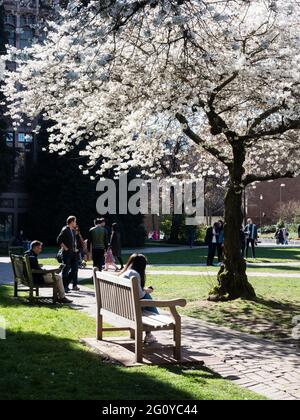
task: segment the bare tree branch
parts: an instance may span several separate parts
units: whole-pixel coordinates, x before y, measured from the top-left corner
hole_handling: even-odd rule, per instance
[[[183,133],[186,135],[198,145],[202,146],[204,150],[205,150],[215,157],[224,164],[228,167],[231,163],[226,156],[222,155],[218,149],[212,146],[207,145],[206,142],[191,129],[188,123],[188,120],[182,114],[178,113],[176,113],[176,118],[184,128],[183,129]]]

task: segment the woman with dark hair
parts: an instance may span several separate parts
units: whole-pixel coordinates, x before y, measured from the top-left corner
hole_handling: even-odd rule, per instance
[[[140,299],[152,299],[150,294],[154,291],[153,286],[145,287],[146,279],[146,267],[148,262],[145,256],[141,254],[136,254],[132,254],[124,268],[120,274],[120,277],[127,279],[134,277],[136,277],[138,281],[139,293]],[[149,332],[146,332],[145,343],[153,343],[157,341],[154,335]],[[145,307],[143,310],[148,312],[152,312],[157,314],[159,313],[156,307]]]
[[[113,223],[112,226],[112,231],[110,239],[110,246],[112,250],[113,256],[114,258],[118,260],[121,265],[121,271],[124,267],[122,257],[121,234],[120,236],[119,228],[117,223]]]

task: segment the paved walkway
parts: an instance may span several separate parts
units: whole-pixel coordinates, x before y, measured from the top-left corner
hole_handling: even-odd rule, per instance
[[[300,348],[289,344],[284,345],[261,339],[248,334],[242,333],[184,316],[182,320],[182,345],[190,352],[202,357],[206,366],[223,377],[232,381],[236,384],[273,399],[288,400],[300,400]],[[73,301],[72,307],[89,315],[95,317],[96,312],[95,299],[93,290],[86,287],[81,286],[81,292],[71,293],[70,297]],[[12,279],[10,265],[0,260],[0,283],[10,283]],[[80,277],[91,277],[91,270],[81,270]],[[165,340],[167,332],[157,333],[159,339]]]

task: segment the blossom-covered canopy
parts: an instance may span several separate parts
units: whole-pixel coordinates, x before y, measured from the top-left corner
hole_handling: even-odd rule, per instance
[[[122,172],[133,166],[152,167],[167,153],[172,140],[183,134],[189,139],[187,145],[178,152],[185,169],[190,158],[194,176],[212,174],[215,170],[234,175],[233,161],[240,160],[243,167],[242,184],[285,176],[300,175],[300,142],[298,132],[300,128],[300,2],[281,0],[104,0],[87,2],[85,7],[78,1],[70,1],[67,10],[61,10],[57,21],[48,23],[45,41],[22,51],[10,47],[8,59],[17,63],[17,70],[6,74],[5,92],[11,114],[16,126],[26,115],[33,118],[40,114],[54,123],[50,129],[50,150],[63,154],[77,145],[88,161],[86,170],[101,175],[112,166]]]

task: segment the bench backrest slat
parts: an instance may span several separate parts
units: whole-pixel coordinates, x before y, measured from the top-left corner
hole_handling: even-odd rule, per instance
[[[121,278],[117,276],[101,272],[94,269],[94,280],[96,293],[97,305],[99,311],[104,310],[102,311],[108,312],[117,316],[131,321],[135,321],[137,316],[136,307],[134,300],[136,299],[139,301],[138,293],[136,296],[137,287],[133,287],[133,283],[138,281],[137,279],[133,278],[129,280]]]
[[[10,256],[12,264],[15,281],[20,284],[31,287],[33,286],[33,282],[32,275],[30,267],[29,257],[25,257],[11,254]]]

